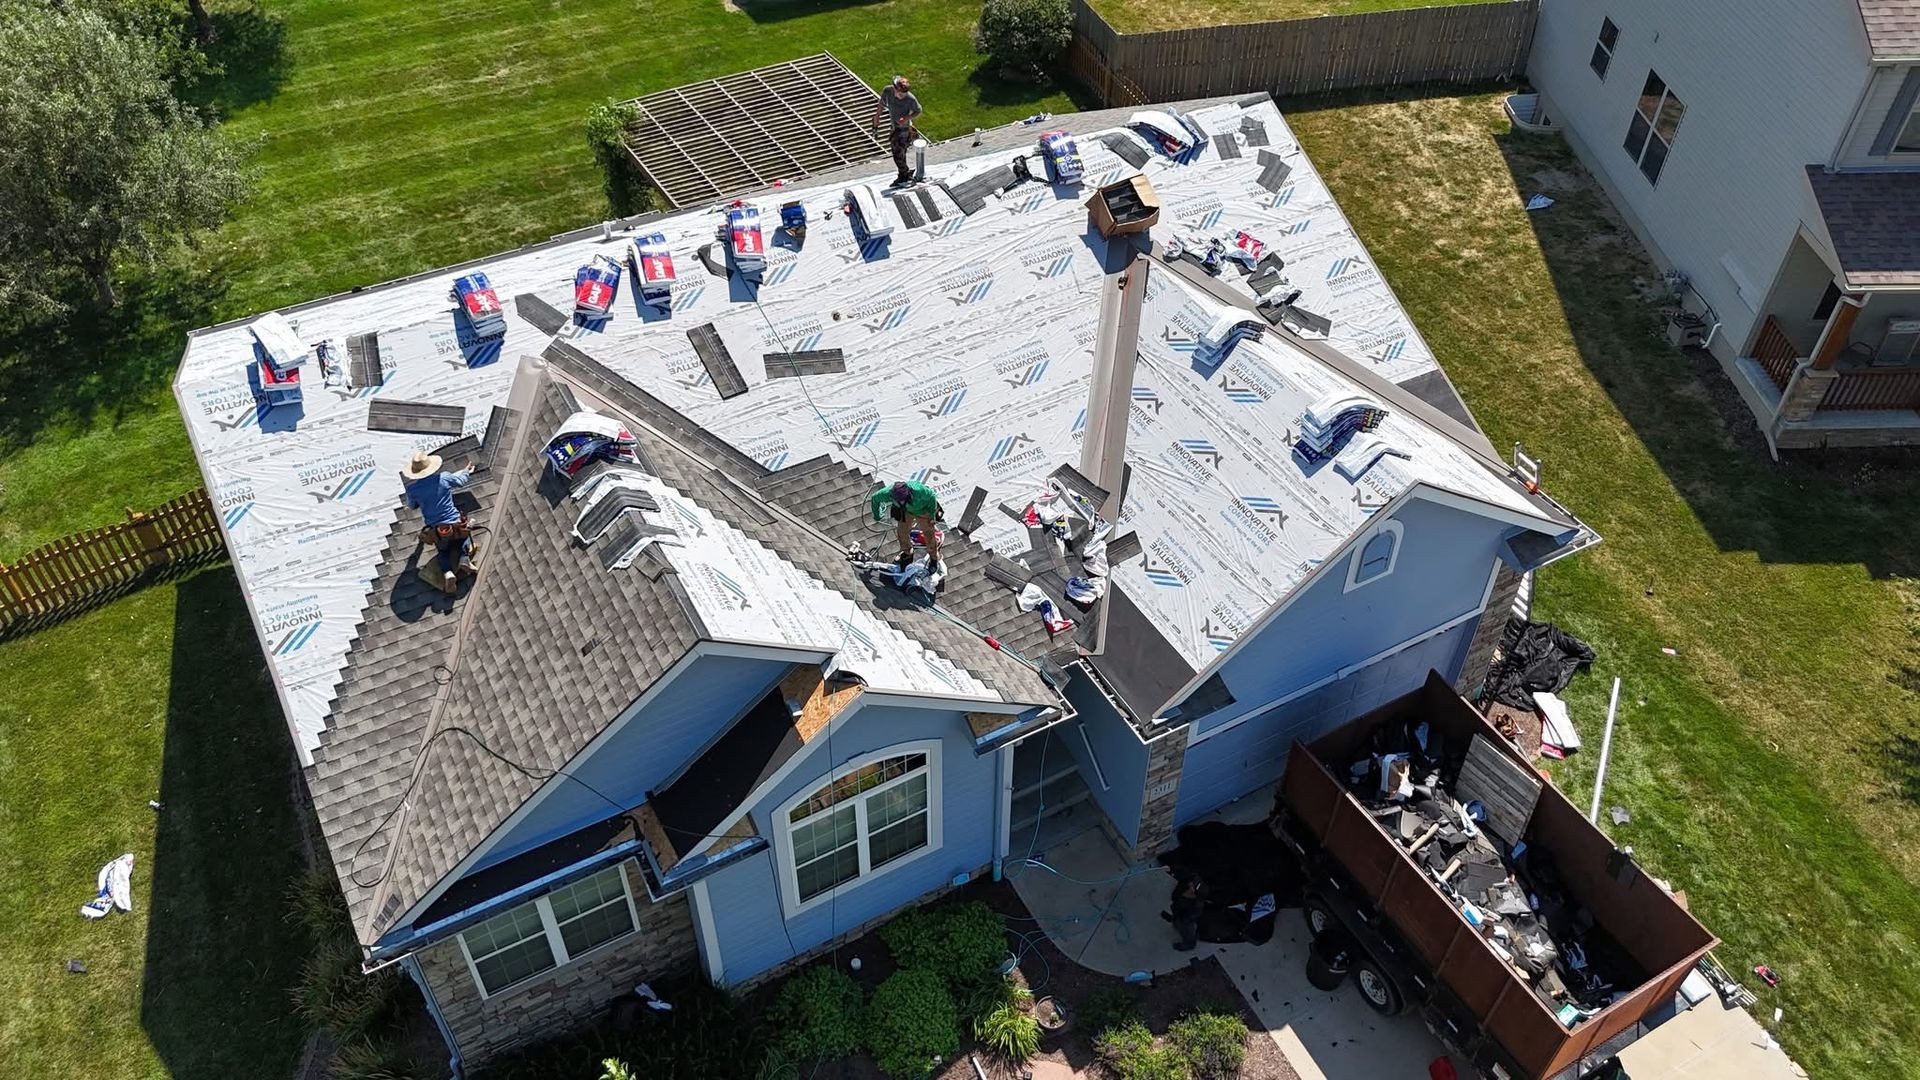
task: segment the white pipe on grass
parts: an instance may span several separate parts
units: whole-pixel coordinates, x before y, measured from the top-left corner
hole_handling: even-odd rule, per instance
[[[1611,743],[1617,711],[1622,680],[1616,676],[1613,682],[1600,755],[1589,815],[1589,823],[1596,823],[1601,803],[1603,787],[1609,760]]]

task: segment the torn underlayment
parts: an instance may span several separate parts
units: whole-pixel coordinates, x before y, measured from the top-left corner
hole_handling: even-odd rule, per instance
[[[407,282],[340,295],[286,315],[300,343],[334,363],[308,366],[302,400],[272,408],[250,379],[255,337],[244,322],[193,335],[174,387],[303,761],[325,725],[376,567],[401,504],[397,471],[413,452],[481,433],[506,395],[517,358],[546,348],[551,331],[774,470],[822,451],[877,474],[918,476],[956,508],[984,489],[978,538],[1011,558],[1029,547],[1019,514],[1057,466],[1078,463],[1104,241],[1089,232],[1083,203],[1091,187],[1145,172],[1165,207],[1153,237],[1249,235],[1276,258],[1297,307],[1327,321],[1326,343],[1392,382],[1434,373],[1434,361],[1274,105],[1213,104],[1186,117],[1207,138],[1177,162],[1127,128],[1075,133],[1086,185],[1014,182],[1006,150],[929,167],[933,183],[914,195],[923,224],[863,239],[840,209],[848,182],[783,191],[760,208],[798,201],[812,222],[802,239],[772,233],[756,275],[726,274],[718,208],[689,211],[511,253]],[[1200,667],[1414,477],[1502,499],[1500,484],[1441,436],[1406,417],[1389,416],[1377,431],[1387,447],[1361,471],[1305,467],[1291,452],[1305,407],[1349,384],[1270,332],[1259,341],[1236,337],[1227,357],[1201,356],[1199,339],[1229,309],[1157,269],[1128,422],[1132,481],[1115,530],[1141,546],[1111,574],[1189,663]],[[605,254],[624,261],[636,238],[679,268],[654,289],[621,289],[604,316],[580,311],[575,273]],[[460,430],[429,434],[368,430],[375,399],[465,408]],[[687,333],[706,325],[738,385],[724,400]],[[752,358],[839,349],[845,371],[823,362],[798,375]],[[478,268],[498,303],[463,308],[448,286]],[[1216,280],[1253,302],[1254,280],[1230,265]]]

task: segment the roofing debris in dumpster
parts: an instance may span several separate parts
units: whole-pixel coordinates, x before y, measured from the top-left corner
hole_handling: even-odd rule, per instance
[[[1380,829],[1400,844],[1497,955],[1512,966],[1563,1024],[1571,1029],[1641,983],[1648,975],[1597,925],[1594,917],[1563,885],[1551,854],[1530,847],[1523,838],[1543,781],[1538,776],[1498,750],[1484,735],[1450,739],[1419,718],[1381,724],[1347,765],[1344,781]]]

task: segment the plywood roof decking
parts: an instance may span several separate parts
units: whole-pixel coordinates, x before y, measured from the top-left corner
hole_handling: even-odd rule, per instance
[[[626,146],[640,168],[675,207],[707,202],[732,193],[876,158],[887,152],[870,121],[878,96],[828,52],[662,91],[630,101],[638,116],[626,131]]]

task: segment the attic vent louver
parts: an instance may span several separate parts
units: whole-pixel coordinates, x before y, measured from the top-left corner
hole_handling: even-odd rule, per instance
[[[607,481],[606,490],[593,499],[577,520],[573,535],[584,544],[590,545],[600,538],[618,517],[630,511],[657,511],[661,508],[651,493],[624,483],[617,479]]]

